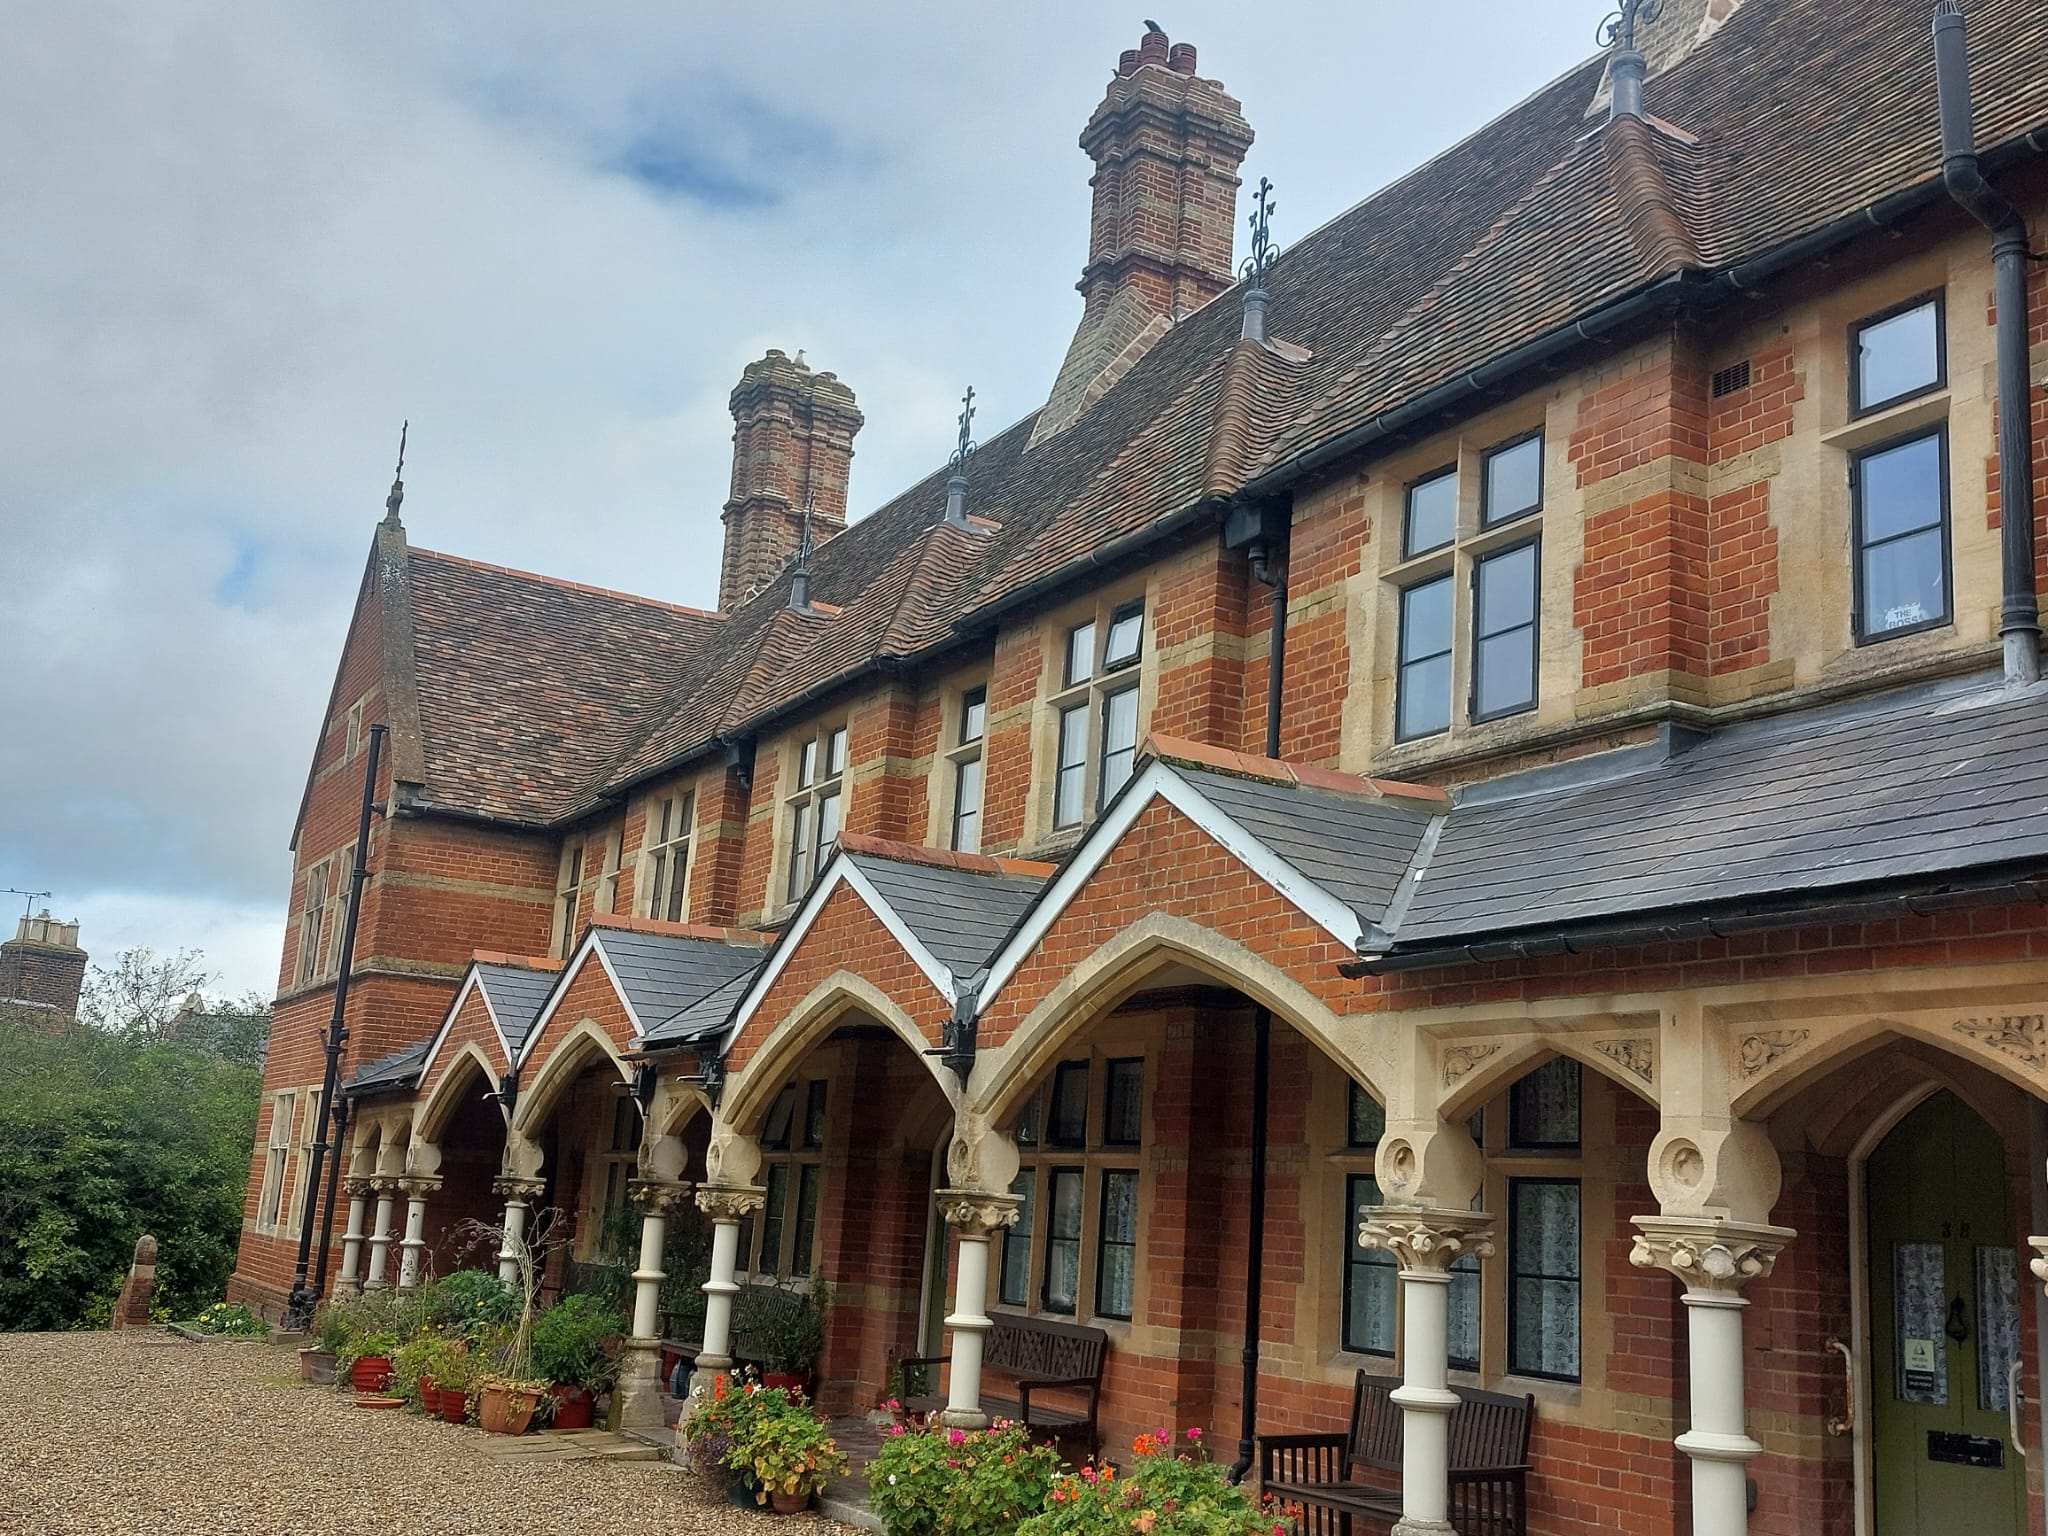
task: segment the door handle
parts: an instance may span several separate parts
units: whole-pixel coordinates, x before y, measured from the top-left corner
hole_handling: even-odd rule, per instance
[[[2011,1443],[2017,1455],[2023,1459],[2027,1458],[2027,1451],[2022,1438],[2022,1407],[2024,1399],[2020,1379],[2024,1359],[2016,1357],[2010,1364],[2008,1372],[2008,1416]]]
[[[1831,1337],[1826,1342],[1827,1349],[1840,1355],[1842,1359],[1845,1391],[1844,1410],[1842,1415],[1829,1417],[1825,1423],[1826,1434],[1839,1438],[1850,1434],[1854,1427],[1855,1393],[1855,1370],[1854,1357],[1849,1345],[1837,1338]]]

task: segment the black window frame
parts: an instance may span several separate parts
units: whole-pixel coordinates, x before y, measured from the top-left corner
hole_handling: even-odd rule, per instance
[[[1470,581],[1471,620],[1470,633],[1471,658],[1467,718],[1471,724],[1481,724],[1532,711],[1540,704],[1542,649],[1541,639],[1543,578],[1541,532],[1530,537],[1490,548],[1472,558]],[[1478,707],[1481,692],[1483,641],[1525,627],[1519,624],[1484,636],[1480,630],[1483,614],[1480,590],[1483,571],[1490,564],[1526,549],[1531,552],[1532,574],[1531,617],[1527,625],[1530,635],[1530,688],[1527,702],[1483,712]]]
[[[1032,1269],[1032,1243],[1036,1222],[1039,1169],[1033,1167],[1020,1170],[1012,1182],[1010,1193],[1020,1199],[1018,1221],[1005,1228],[997,1278],[998,1305],[1026,1310],[1030,1305]],[[1022,1243],[1018,1294],[1011,1295],[1012,1258],[1020,1252],[1015,1245]]]
[[[1343,1352],[1388,1360],[1396,1356],[1400,1342],[1398,1260],[1386,1250],[1364,1248],[1357,1240],[1361,1206],[1378,1206],[1385,1201],[1375,1173],[1351,1172],[1345,1175],[1345,1210],[1341,1230],[1346,1234],[1341,1303],[1340,1346]],[[1357,1268],[1393,1269],[1397,1273],[1393,1316],[1389,1321],[1389,1347],[1383,1350],[1354,1342],[1353,1276]],[[1359,1197],[1360,1185],[1370,1185],[1376,1198],[1367,1202]]]
[[[1547,482],[1544,445],[1545,426],[1540,426],[1500,441],[1483,450],[1479,456],[1480,492],[1479,531],[1485,533],[1542,512],[1547,498]],[[1492,510],[1490,466],[1494,459],[1532,442],[1536,443],[1536,498],[1528,507],[1496,517]]]
[[[953,803],[948,847],[957,852],[978,853],[980,849],[980,827],[985,801],[986,786],[984,760],[979,753],[958,758],[954,763]],[[963,834],[971,823],[971,847],[963,847]],[[972,805],[968,807],[968,782],[971,776],[973,782]]]
[[[1123,787],[1136,776],[1136,754],[1141,739],[1139,684],[1134,682],[1125,687],[1103,690],[1100,695],[1100,719],[1094,766],[1097,778],[1096,814],[1100,813]],[[1111,711],[1124,699],[1131,701],[1131,742],[1129,746],[1112,748],[1110,740]],[[1130,763],[1121,783],[1111,788],[1110,764],[1112,757],[1127,757]]]
[[[1113,607],[1101,632],[1101,654],[1094,677],[1109,675],[1141,664],[1143,658],[1145,599],[1141,596]],[[1120,658],[1111,655],[1110,646],[1121,623],[1134,618],[1137,622],[1136,640],[1130,653]]]
[[[796,1186],[790,1219],[791,1245],[788,1273],[791,1277],[810,1277],[814,1272],[823,1169],[821,1164],[814,1162],[795,1163]]]
[[[1346,1147],[1355,1151],[1374,1151],[1384,1135],[1386,1121],[1384,1104],[1362,1084],[1353,1079],[1347,1079],[1348,1088],[1346,1108]],[[1369,1142],[1358,1140],[1355,1133],[1358,1122],[1358,1106],[1361,1100],[1371,1105],[1380,1120],[1381,1134]]]
[[[1045,1189],[1046,1235],[1044,1264],[1039,1287],[1040,1311],[1059,1316],[1078,1316],[1081,1287],[1081,1271],[1086,1245],[1085,1214],[1087,1169],[1083,1164],[1055,1164],[1046,1168]],[[1065,1306],[1055,1303],[1050,1297],[1050,1283],[1055,1268],[1053,1255],[1055,1244],[1072,1243],[1075,1256],[1075,1294],[1071,1303]],[[1080,1195],[1076,1205],[1077,1219],[1076,1230],[1071,1238],[1058,1236],[1055,1227],[1060,1179],[1069,1175],[1080,1182]]]
[[[1440,575],[1411,583],[1399,589],[1399,608],[1396,643],[1396,677],[1394,711],[1396,742],[1416,741],[1443,734],[1450,729],[1455,717],[1454,698],[1455,658],[1458,628],[1455,607],[1455,571],[1445,571]],[[1428,730],[1409,732],[1403,730],[1403,700],[1407,690],[1407,676],[1409,667],[1436,660],[1442,657],[1451,657],[1451,677],[1447,679],[1444,723]],[[1451,594],[1450,615],[1444,650],[1410,658],[1406,653],[1406,640],[1409,630],[1409,601],[1414,594],[1441,583]]]
[[[1408,481],[1403,488],[1402,555],[1403,560],[1417,558],[1454,546],[1458,538],[1457,513],[1457,480],[1460,466],[1455,460],[1441,468]],[[1451,528],[1445,538],[1437,543],[1418,547],[1414,542],[1414,498],[1417,491],[1447,479],[1453,482],[1453,498]]]
[[[1105,1148],[1132,1148],[1141,1146],[1143,1139],[1143,1117],[1144,1057],[1119,1057],[1106,1059],[1105,1064],[1100,1145]],[[1136,1132],[1127,1139],[1113,1133],[1120,1077],[1134,1079]]]
[[[1098,1180],[1098,1208],[1095,1250],[1094,1317],[1128,1321],[1134,1317],[1139,1239],[1140,1172],[1137,1168],[1104,1167]],[[1128,1249],[1130,1256],[1130,1307],[1124,1311],[1111,1310],[1105,1303],[1105,1283],[1110,1274],[1104,1257],[1110,1247]],[[1131,1188],[1131,1218],[1129,1239],[1110,1240],[1107,1224],[1112,1180],[1129,1179]]]
[[[1946,288],[1936,288],[1860,318],[1850,326],[1847,341],[1848,380],[1850,420],[1858,420],[1946,389],[1949,382],[1947,367]],[[1935,310],[1935,381],[1874,402],[1864,402],[1861,398],[1861,338],[1866,331],[1929,305]]]
[[[1550,1153],[1582,1151],[1584,1141],[1585,1068],[1576,1058],[1559,1055],[1520,1075],[1507,1091],[1509,1119],[1508,1143],[1509,1151]],[[1575,1110],[1578,1122],[1578,1135],[1570,1140],[1549,1140],[1525,1132],[1522,1088],[1540,1074],[1561,1066],[1569,1067],[1575,1080],[1576,1103]]]
[[[1511,1176],[1508,1180],[1509,1231],[1506,1257],[1507,1339],[1507,1374],[1535,1379],[1574,1383],[1582,1383],[1584,1372],[1584,1228],[1585,1210],[1583,1182],[1579,1177],[1542,1176]],[[1541,1283],[1571,1283],[1577,1295],[1577,1347],[1580,1369],[1572,1374],[1532,1369],[1519,1363],[1518,1281],[1531,1280]],[[1520,1215],[1517,1192],[1525,1186],[1568,1186],[1577,1193],[1580,1230],[1580,1248],[1576,1260],[1576,1273],[1568,1277],[1525,1271],[1519,1267],[1521,1251],[1519,1240]]]
[[[1089,1100],[1092,1089],[1090,1078],[1091,1063],[1086,1060],[1068,1060],[1057,1064],[1047,1090],[1045,1109],[1039,1129],[1042,1145],[1047,1149],[1063,1151],[1081,1151],[1086,1149]],[[1077,1118],[1078,1131],[1071,1140],[1060,1135],[1059,1115],[1061,1099],[1061,1085],[1071,1076],[1078,1076],[1082,1084],[1080,1113]]]
[[[1092,700],[1085,698],[1078,702],[1063,706],[1056,713],[1053,788],[1053,827],[1058,831],[1085,825],[1088,818],[1086,780],[1089,763],[1089,730],[1092,714]],[[1074,795],[1075,815],[1062,819],[1062,796],[1069,775],[1074,775],[1078,786]],[[1069,718],[1080,721],[1078,733],[1079,753],[1072,763],[1067,760]]]
[[[1856,647],[1882,643],[1954,624],[1956,607],[1954,585],[1952,472],[1948,423],[1944,420],[1856,450],[1848,458],[1851,508],[1852,636]],[[1867,549],[1864,528],[1864,465],[1868,460],[1929,439],[1936,440],[1940,497],[1939,529],[1941,534],[1942,584],[1945,602],[1943,613],[1909,626],[1878,631],[1869,631],[1864,568]],[[1880,545],[1919,535],[1927,530],[1917,529],[1880,541]]]
[[[1099,673],[1098,653],[1100,646],[1100,632],[1095,619],[1091,617],[1068,628],[1066,633],[1062,675],[1064,688],[1074,688],[1093,681]],[[1084,673],[1076,673],[1076,641],[1085,630],[1088,636],[1086,665],[1089,669]]]

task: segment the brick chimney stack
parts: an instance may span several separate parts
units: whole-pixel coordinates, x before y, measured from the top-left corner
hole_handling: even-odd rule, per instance
[[[1124,52],[1106,95],[1081,135],[1080,144],[1095,163],[1089,254],[1080,283],[1085,312],[1032,438],[1035,444],[1065,428],[1126,372],[1178,317],[1201,307],[1232,284],[1239,169],[1254,137],[1238,103],[1219,82],[1196,75],[1196,48],[1150,29],[1138,48]]]
[[[47,909],[35,916],[24,916],[19,920],[16,939],[0,944],[0,1006],[14,1004],[50,1010],[74,1018],[80,1001],[88,956],[78,945],[79,923],[54,921]]]
[[[730,400],[735,426],[731,491],[723,513],[725,528],[719,599],[719,610],[730,612],[778,576],[798,549],[805,507],[812,508],[812,543],[821,543],[845,527],[853,440],[865,421],[850,390],[830,372],[813,372],[803,361],[771,348],[763,358],[747,366]]]

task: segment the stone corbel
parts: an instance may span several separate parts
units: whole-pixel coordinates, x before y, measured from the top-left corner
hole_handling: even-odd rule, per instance
[[[1357,1238],[1360,1247],[1393,1251],[1405,1272],[1441,1273],[1466,1256],[1484,1259],[1495,1254],[1493,1231],[1498,1218],[1488,1213],[1421,1207],[1408,1208],[1381,1205],[1359,1208],[1363,1220]]]
[[[738,1223],[760,1209],[765,1204],[766,1192],[764,1187],[705,1184],[694,1189],[694,1198],[698,1209],[716,1222]]]
[[[1021,1214],[1022,1200],[1020,1196],[975,1189],[941,1189],[936,1196],[939,1209],[947,1225],[957,1230],[964,1239],[983,1239],[1016,1224]]]
[[[1692,1295],[1735,1298],[1750,1281],[1767,1277],[1785,1246],[1797,1235],[1793,1229],[1712,1217],[1659,1215],[1633,1218],[1638,1231],[1629,1260],[1637,1268],[1662,1268],[1677,1277]]]

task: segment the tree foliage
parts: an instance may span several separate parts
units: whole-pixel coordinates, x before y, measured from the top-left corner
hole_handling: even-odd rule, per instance
[[[176,1315],[191,1315],[220,1295],[234,1262],[261,1088],[260,1069],[192,1044],[159,1039],[147,1028],[50,1027],[49,1014],[0,1011],[0,1331],[76,1328],[104,1323],[125,1277],[136,1239],[147,1232],[160,1242],[156,1297]]]
[[[217,978],[197,950],[182,950],[161,957],[147,946],[123,950],[111,967],[93,966],[82,990],[79,1019],[95,1028],[147,1042],[184,1045],[209,1052],[235,1063],[262,1068],[266,1057],[271,1020],[271,1004],[254,990],[234,1000],[205,996],[205,989]]]

